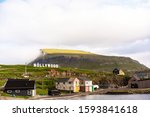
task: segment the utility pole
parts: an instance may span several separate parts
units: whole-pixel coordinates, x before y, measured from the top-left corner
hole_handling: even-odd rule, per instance
[[[42,91],[44,88],[44,82],[42,77]]]
[[[27,64],[25,62],[25,66],[24,75],[23,73],[24,78],[28,78],[29,77],[27,73]]]
[[[25,75],[27,75],[27,64],[25,62]]]
[[[0,92],[0,101],[1,99],[1,90]]]

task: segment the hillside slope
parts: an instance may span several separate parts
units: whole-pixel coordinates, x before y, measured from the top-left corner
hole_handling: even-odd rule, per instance
[[[50,49],[43,49],[42,48],[41,53],[43,53],[29,64],[32,65],[35,63],[48,64],[57,64],[61,67],[67,67],[74,68],[87,69],[99,71],[112,71],[115,67],[128,71],[134,71],[148,69],[147,67],[139,63],[139,62],[128,57],[107,56],[99,55],[88,52],[81,51],[77,50],[68,50]]]

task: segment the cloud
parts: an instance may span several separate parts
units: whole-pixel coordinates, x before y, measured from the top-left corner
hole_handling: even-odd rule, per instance
[[[145,65],[150,68],[150,64],[149,60],[150,56],[150,52],[144,52],[142,53],[135,53],[127,55],[125,56],[129,56],[132,57],[132,58],[137,60],[141,62],[140,63],[144,64]]]
[[[106,49],[102,51],[105,51],[107,53],[115,53],[120,55],[131,54],[141,53],[146,52],[150,52],[149,49],[150,51],[150,45],[149,47],[150,43],[150,38],[147,39],[137,40],[130,43],[129,43],[115,47],[108,48],[104,48]]]
[[[116,5],[120,5],[127,6],[131,7],[132,6],[136,6],[134,7],[144,5],[149,3],[149,0],[124,0],[126,1],[120,0],[101,0],[100,2],[105,4]]]
[[[125,54],[132,53],[143,52],[147,52],[149,48],[146,43],[149,43],[150,33],[150,0],[125,0],[127,1],[119,0],[55,0],[6,0],[0,4],[0,50],[3,51],[4,49],[7,54],[3,54],[3,56],[10,57],[15,60],[13,62],[8,60],[3,63],[17,63],[17,62],[21,63],[25,61],[29,58],[33,58],[37,52],[40,48],[64,48],[81,49],[89,51],[102,50],[105,55],[109,52],[104,50],[107,48],[112,48],[112,54],[115,53],[121,54],[121,52]],[[143,47],[141,51],[137,49],[136,45],[138,45],[147,39],[148,40]],[[122,45],[130,46],[125,50],[121,49]],[[25,54],[19,56],[11,52],[21,53],[21,51]],[[0,61],[4,61],[4,58],[0,57]],[[137,42],[140,40],[142,42]]]
[[[94,53],[100,53],[112,56],[113,55],[119,56],[123,56],[132,57],[134,59],[138,60],[143,64],[148,65],[146,66],[150,66],[149,58],[150,56],[150,45],[149,47],[150,43],[150,39],[145,39],[141,40],[137,40],[130,43],[129,43],[115,47],[114,46],[109,48],[102,48],[93,50],[96,52]]]

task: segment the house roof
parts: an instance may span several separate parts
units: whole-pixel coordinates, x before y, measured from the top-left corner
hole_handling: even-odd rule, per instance
[[[74,82],[75,78],[71,78],[67,81],[71,82]]]
[[[17,90],[23,89],[21,90],[30,89],[34,89],[35,87],[35,81],[34,80],[24,79],[8,79],[8,81],[7,81],[5,86],[4,89],[6,90],[19,89]]]
[[[80,79],[78,80],[87,81],[91,81],[91,80],[85,77],[81,77],[77,79]]]
[[[145,78],[143,79],[147,78],[146,79],[150,78],[150,71],[148,70],[144,71],[136,71],[134,74],[138,76],[140,78]]]
[[[134,73],[150,73],[150,70],[144,70],[142,71],[137,71]]]
[[[58,77],[57,82],[74,82],[75,78],[59,78]]]
[[[129,82],[136,81],[140,81],[140,78],[135,75],[133,75],[131,79],[130,78]]]
[[[57,82],[68,82],[70,78],[59,78],[58,77]]]
[[[114,74],[119,74],[119,69],[117,68],[116,67],[113,71]]]

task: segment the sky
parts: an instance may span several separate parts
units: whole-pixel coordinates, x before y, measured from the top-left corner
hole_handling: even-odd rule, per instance
[[[41,48],[46,48],[73,49],[82,50],[99,54],[107,55],[122,56],[130,57],[149,67],[150,67],[150,12],[150,0],[0,0],[0,54],[1,52],[0,60],[0,64],[22,64],[30,62],[38,56]]]

